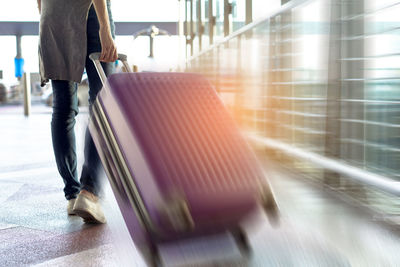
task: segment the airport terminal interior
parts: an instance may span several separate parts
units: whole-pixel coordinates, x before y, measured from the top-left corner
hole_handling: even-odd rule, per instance
[[[400,0],[111,0],[111,7],[115,24],[115,42],[118,52],[127,55],[129,66],[137,73],[174,72],[196,73],[207,79],[251,150],[255,160],[262,168],[264,179],[270,186],[279,210],[279,223],[274,223],[260,208],[249,212],[239,223],[243,242],[228,230],[206,235],[198,235],[157,244],[157,266],[241,266],[245,267],[294,266],[400,266],[400,85]],[[0,266],[152,266],[153,261],[135,244],[112,185],[107,170],[101,173],[103,191],[100,200],[107,222],[103,224],[86,223],[78,216],[68,216],[63,181],[58,171],[53,151],[51,129],[53,94],[51,82],[42,87],[40,83],[38,51],[40,17],[36,1],[12,0],[0,12]],[[84,139],[87,126],[91,119],[88,100],[89,85],[85,71],[77,88],[79,113],[76,117],[75,130],[79,174],[84,162]],[[119,61],[115,61],[115,72],[126,72],[127,68]]]

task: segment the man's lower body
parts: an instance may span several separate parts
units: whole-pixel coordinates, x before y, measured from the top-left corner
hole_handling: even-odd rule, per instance
[[[68,214],[72,215],[76,214],[82,217],[85,221],[90,222],[104,223],[105,219],[98,202],[98,197],[101,191],[101,176],[102,172],[101,163],[94,144],[88,129],[86,129],[84,153],[85,158],[80,179],[78,181],[77,166],[76,143],[74,130],[75,122],[75,118],[78,112],[77,84],[73,82],[60,80],[52,80],[53,96],[53,110],[51,126],[52,134],[53,147],[57,165],[60,174],[65,184],[64,190],[65,196],[68,201]],[[101,51],[101,45],[98,33],[99,31],[99,24],[93,7],[91,7],[88,15],[87,34],[87,54],[85,66],[88,78],[89,86],[89,111],[91,114],[91,108],[98,94],[102,87],[101,81],[93,63],[89,58],[90,53]],[[103,68],[107,76],[114,71],[114,63],[102,63]]]

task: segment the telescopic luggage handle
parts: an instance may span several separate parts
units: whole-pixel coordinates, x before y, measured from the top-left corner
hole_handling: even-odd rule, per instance
[[[103,86],[105,86],[107,78],[105,74],[104,70],[101,64],[99,59],[101,54],[100,52],[94,52],[96,53],[91,53],[89,56],[89,58],[93,61],[100,78],[101,82],[102,82]],[[132,71],[127,61],[127,56],[124,54],[118,54],[118,60],[121,60],[127,71],[128,72],[132,72]]]

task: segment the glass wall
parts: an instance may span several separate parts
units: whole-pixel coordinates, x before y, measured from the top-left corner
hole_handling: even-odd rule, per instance
[[[368,169],[388,173],[400,180],[400,89],[400,56],[399,52],[400,42],[400,30],[398,27],[399,21],[400,3],[397,1],[367,1],[365,7],[366,11],[365,20],[365,48],[364,61],[365,66],[364,70],[365,82],[364,102],[365,120],[364,128],[365,134],[364,142],[365,150],[365,162]]]
[[[257,139],[290,149],[296,149],[327,160],[333,160],[341,166],[350,166],[366,172],[400,181],[400,58],[399,19],[400,3],[395,1],[385,1],[367,0],[363,1],[315,0],[295,4],[293,8],[285,9],[273,16],[269,16],[248,31],[232,35],[228,41],[204,53],[187,63],[187,71],[201,72],[208,77],[244,132]],[[397,198],[383,197],[381,191],[368,187],[338,170],[327,169],[308,160],[291,157],[281,149],[268,149],[270,158],[278,159],[283,166],[322,183],[335,190],[344,191],[355,196],[363,203],[383,207],[379,202],[399,204]]]

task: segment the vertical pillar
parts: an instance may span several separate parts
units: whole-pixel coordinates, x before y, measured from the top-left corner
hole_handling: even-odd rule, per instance
[[[149,37],[150,41],[150,51],[149,56],[150,58],[154,58],[154,38],[151,34]]]
[[[178,6],[179,11],[178,12],[179,15],[178,19],[177,32],[179,36],[182,36],[184,33],[184,28],[182,18],[182,2],[185,2],[181,0],[178,0],[179,3]]]
[[[189,20],[188,16],[189,16],[188,4],[188,0],[184,0],[185,10],[185,19],[184,26],[185,44],[185,55],[187,60],[188,58],[188,47],[190,39],[189,40],[190,36]]]
[[[17,35],[16,38],[16,39],[17,56],[16,57],[18,58],[22,58],[22,54],[21,41],[21,35]]]
[[[342,15],[342,5],[340,0],[331,0],[330,15],[330,25],[328,55],[328,78],[326,100],[326,111],[325,134],[325,155],[329,158],[340,158],[341,154],[340,144],[341,132],[341,124],[340,120],[341,114],[341,92],[342,84],[341,80],[342,66],[342,61],[340,60],[342,56],[342,25],[341,21]],[[325,169],[324,174],[324,183],[332,187],[336,187],[340,186],[340,175]]]
[[[24,97],[24,114],[25,116],[29,116],[30,115],[31,105],[31,91],[30,80],[30,76],[28,73],[24,73],[23,75],[23,79]]]
[[[17,54],[15,58],[15,76],[17,77],[21,84],[23,88],[24,100],[24,113],[25,117],[30,115],[31,103],[31,95],[30,76],[26,73],[24,73],[24,69],[23,68],[24,64],[24,60],[22,57],[22,50],[21,39],[22,39],[21,35],[17,35],[16,38],[16,46]]]
[[[253,21],[252,10],[253,12],[252,7],[252,0],[246,0],[246,8],[245,23],[246,25],[251,23]]]
[[[349,61],[344,61],[342,73],[342,98],[349,99],[365,100],[364,60],[351,60]],[[357,59],[364,59],[365,34],[364,27],[364,22],[365,16],[355,16],[354,19],[345,22],[343,29],[344,34],[343,49],[343,57]],[[346,150],[341,152],[341,156],[344,156],[346,161],[350,162],[354,162],[365,166],[366,162],[365,154],[366,150],[365,143],[366,136],[369,132],[365,132],[365,123],[347,123],[342,125],[342,132],[346,134],[345,138],[361,142],[362,145],[356,142],[346,144]],[[343,113],[347,119],[359,121],[365,121],[365,102],[347,102]],[[347,17],[361,14],[365,14],[364,5],[364,0],[356,1],[342,1],[345,6],[346,14],[343,15]],[[358,194],[365,194],[363,186],[357,184]]]
[[[346,98],[351,99],[365,99],[364,89],[365,91],[364,82],[364,60],[355,60],[353,61],[347,61],[343,73],[347,74],[344,78],[346,85],[341,87],[346,90]],[[346,41],[345,46],[346,57],[357,58],[364,58],[364,16],[360,16],[355,19],[349,21],[345,28],[346,36],[351,37],[357,36],[358,37],[362,37]],[[363,121],[365,120],[365,104],[350,104],[349,106],[347,118]],[[348,138],[364,141],[365,136],[364,125],[356,123],[351,125]],[[364,146],[352,145],[352,148],[348,155],[350,160],[357,161],[361,163],[364,162],[365,148]],[[357,1],[352,1],[347,4],[350,15],[364,14],[364,0]]]
[[[194,35],[194,30],[193,11],[193,1],[195,0],[190,0],[190,40],[191,52],[191,56],[195,55],[194,54],[194,48],[193,44],[195,33]]]
[[[230,0],[224,0],[224,36],[228,36],[230,33],[230,15],[232,12],[232,4],[228,1]]]
[[[209,0],[208,3],[208,9],[209,27],[209,43],[210,45],[213,44],[214,40],[213,41],[214,35],[214,31],[216,22],[216,18],[213,13],[213,0]]]
[[[197,2],[197,33],[199,41],[199,51],[203,50],[202,49],[202,40],[203,30],[202,17],[201,0],[196,0]]]

